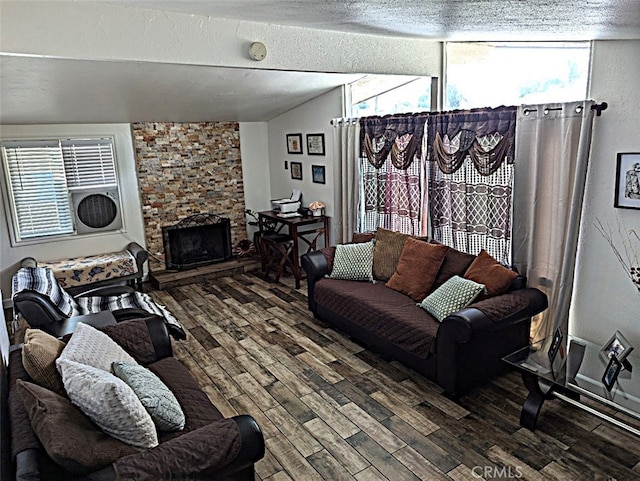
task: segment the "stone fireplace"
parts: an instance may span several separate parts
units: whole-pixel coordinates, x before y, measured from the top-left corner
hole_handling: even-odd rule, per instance
[[[213,214],[197,214],[187,218],[174,225],[162,228],[165,262],[167,270],[176,269],[180,270],[198,267],[232,259],[232,254],[230,220]]]
[[[231,246],[235,246],[238,241],[246,237],[245,205],[241,163],[239,126],[237,122],[153,123],[136,123],[132,124],[136,157],[136,165],[143,209],[147,249],[150,254],[149,264],[152,271],[164,270],[166,261],[163,240],[163,229],[194,215],[204,213],[215,213],[229,220]]]

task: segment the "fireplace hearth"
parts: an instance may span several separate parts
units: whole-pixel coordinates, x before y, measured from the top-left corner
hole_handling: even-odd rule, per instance
[[[184,270],[225,261],[232,259],[231,232],[230,219],[213,214],[205,213],[190,216],[171,226],[163,227],[162,229],[166,270]]]

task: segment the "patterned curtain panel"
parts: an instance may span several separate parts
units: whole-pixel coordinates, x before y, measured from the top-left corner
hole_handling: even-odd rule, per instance
[[[511,221],[515,125],[517,107],[500,107],[493,109],[479,109],[430,114],[425,127],[428,148],[426,154],[430,220],[434,239],[464,252],[476,254],[483,248],[502,263],[511,264]]]
[[[380,117],[367,117],[360,120],[360,134],[361,150],[360,165],[362,180],[362,210],[360,232],[374,231],[379,227],[415,235],[420,234],[420,217],[423,189],[420,180],[424,178],[422,155],[424,127],[428,114],[403,114]]]

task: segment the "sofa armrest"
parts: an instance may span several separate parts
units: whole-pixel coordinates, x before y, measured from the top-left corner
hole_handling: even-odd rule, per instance
[[[313,251],[305,254],[301,257],[301,266],[305,271],[307,278],[308,307],[311,312],[316,313],[316,304],[314,298],[314,291],[315,283],[329,273],[329,268],[326,257],[324,255],[321,251]]]
[[[535,288],[524,288],[477,302],[452,314],[443,320],[441,330],[456,333],[452,338],[459,342],[468,341],[472,336],[487,331],[500,329],[507,325],[531,317],[549,307],[547,297],[539,290]]]
[[[228,479],[219,475],[223,473],[231,474],[245,468],[260,459],[264,453],[264,443],[262,435],[257,425],[249,416],[240,416],[239,419],[221,419],[165,442],[152,449],[120,458],[113,465],[119,479],[143,479],[166,480],[199,474],[202,479]]]
[[[61,311],[46,297],[36,292],[24,290],[15,294],[12,299],[14,310],[22,314],[24,318],[29,320],[29,326],[34,327],[44,326],[49,323],[56,322],[66,319],[68,317]]]
[[[139,244],[135,242],[131,242],[125,247],[132,255],[136,260],[137,267],[140,274],[142,276],[144,262],[146,262],[148,258],[148,254],[146,250],[139,245]]]

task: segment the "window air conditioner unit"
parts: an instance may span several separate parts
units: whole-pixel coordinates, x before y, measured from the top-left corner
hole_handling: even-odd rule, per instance
[[[121,207],[118,188],[103,189],[87,190],[72,192],[72,203],[74,215],[74,220],[77,234],[86,234],[117,230],[122,228]]]

